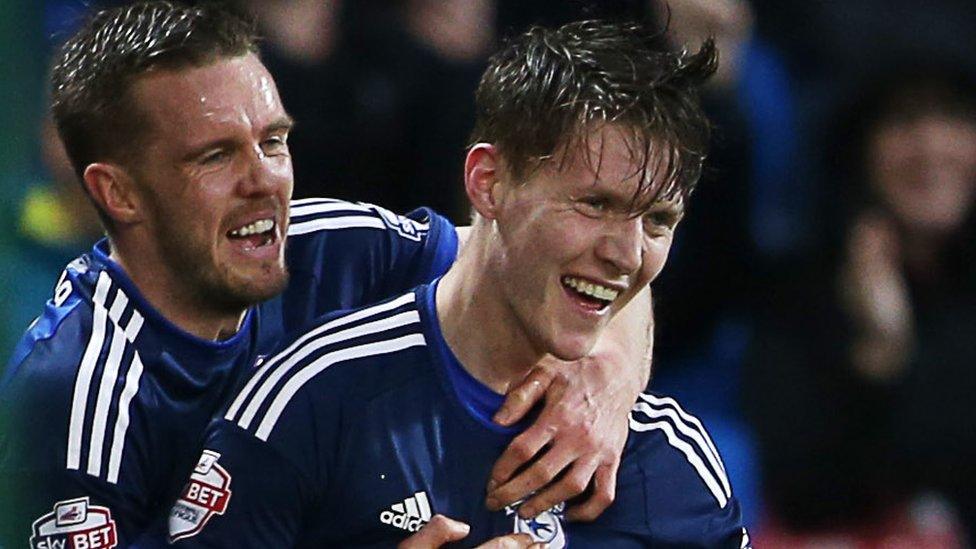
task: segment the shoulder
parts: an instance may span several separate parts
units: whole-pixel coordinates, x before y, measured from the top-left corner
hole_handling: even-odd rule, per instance
[[[416,363],[421,358],[426,342],[415,295],[413,291],[369,307],[326,314],[286,339],[286,343],[259,364],[233,400],[224,417],[226,421],[266,441],[276,432],[289,429],[295,423],[316,422],[316,413],[307,414],[309,406],[318,412],[328,409],[336,410],[349,403],[353,405],[370,391],[382,391],[385,386],[396,382],[395,370],[386,367],[393,364]]]
[[[17,346],[7,366],[0,384],[0,393],[9,384],[20,378],[30,378],[32,387],[37,382],[49,387],[58,385],[74,377],[74,366],[87,346],[92,328],[93,313],[96,307],[96,288],[100,275],[98,271],[91,269],[87,257],[83,256],[70,264],[63,270],[56,282],[50,298],[39,309],[40,313],[27,329]],[[98,297],[104,305],[108,284],[103,284],[103,291],[98,293]]]
[[[663,473],[686,483],[684,493],[695,492],[707,493],[719,507],[725,508],[731,496],[731,489],[725,467],[718,450],[700,419],[686,410],[672,397],[654,392],[641,393],[629,416],[630,438],[628,449],[640,463],[653,465],[655,475]]]
[[[113,439],[113,430],[128,422],[126,411],[144,370],[136,343],[142,331],[144,319],[123,290],[107,272],[84,261],[77,261],[68,266],[58,282],[54,296],[46,305],[43,313],[24,336],[0,383],[0,412],[15,426],[30,430],[45,429],[45,437],[19,436],[10,444],[45,451],[44,455],[58,459],[69,470],[86,470],[94,477],[104,476],[110,483],[118,479],[117,455],[121,452],[120,441]]]
[[[435,230],[451,225],[443,217],[426,208],[419,209],[406,215],[398,215],[378,205],[325,198],[310,198],[291,201],[289,238],[309,234],[359,230],[391,232],[404,239],[420,242],[431,229]]]
[[[732,491],[726,470],[717,448],[700,419],[685,409],[672,397],[658,393],[647,392],[640,395],[629,417],[630,434],[621,465],[618,486],[618,503],[629,510],[622,514],[630,517],[631,525],[641,524],[638,529],[655,540],[675,540],[712,547],[747,547],[747,535],[742,524],[741,511]],[[633,509],[644,509],[641,517]]]
[[[379,206],[328,199],[306,199],[293,202],[290,227],[288,231],[287,262],[292,275],[288,288],[279,300],[284,310],[276,314],[283,318],[288,332],[325,312],[373,303],[431,280],[446,271],[457,255],[458,237],[455,228],[448,220],[428,209],[420,209],[405,215],[398,215]]]

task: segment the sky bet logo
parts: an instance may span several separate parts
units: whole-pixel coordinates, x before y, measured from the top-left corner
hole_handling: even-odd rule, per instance
[[[171,541],[193,536],[199,533],[213,515],[221,515],[225,512],[232,493],[230,489],[231,475],[218,462],[221,454],[205,448],[182,494],[170,512],[169,523],[169,532]]]
[[[32,525],[32,534],[29,545],[34,549],[109,549],[117,546],[116,526],[107,507],[90,506],[88,497],[56,502],[52,512],[37,519]]]

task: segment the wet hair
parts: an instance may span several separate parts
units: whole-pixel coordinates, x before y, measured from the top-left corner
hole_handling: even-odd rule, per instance
[[[106,159],[127,160],[138,150],[144,124],[139,111],[128,96],[132,82],[154,68],[175,69],[204,66],[219,59],[257,53],[256,32],[254,23],[217,5],[203,4],[191,7],[168,1],[146,1],[97,12],[62,46],[53,61],[50,78],[53,118],[75,172],[81,178],[88,164]]]
[[[536,26],[511,40],[491,58],[476,93],[476,120],[470,143],[488,142],[498,147],[515,181],[519,181],[545,162],[553,160],[564,162],[570,150],[587,150],[589,136],[607,123],[626,128],[630,152],[642,180],[630,207],[636,212],[660,199],[688,198],[699,178],[710,135],[710,125],[700,105],[699,89],[717,68],[717,53],[713,40],[706,40],[697,52],[670,51],[662,46],[661,33],[639,24],[590,20],[567,24],[554,30]],[[662,169],[666,184],[652,187]]]

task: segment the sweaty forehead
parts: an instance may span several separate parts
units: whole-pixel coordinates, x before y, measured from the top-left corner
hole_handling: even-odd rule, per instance
[[[132,84],[132,97],[137,108],[145,114],[151,127],[164,132],[168,129],[179,129],[184,132],[205,132],[213,125],[239,125],[249,127],[258,127],[285,115],[273,78],[254,53],[242,56],[224,59],[199,67],[153,70]]]
[[[594,130],[570,140],[565,145],[554,157],[553,167],[575,186],[591,186],[632,196],[641,189],[656,192],[666,182],[666,147],[658,147],[652,142],[650,147],[627,126],[616,124],[606,124]]]

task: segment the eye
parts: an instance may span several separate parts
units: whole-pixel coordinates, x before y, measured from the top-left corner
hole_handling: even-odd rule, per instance
[[[654,226],[670,226],[670,217],[663,212],[651,212],[644,215],[645,224],[646,222]]]
[[[585,215],[592,217],[598,217],[606,213],[609,209],[609,203],[605,198],[598,196],[585,196],[575,200],[576,209]]]
[[[674,230],[681,218],[680,213],[668,209],[651,211],[644,214],[643,216],[645,231],[650,234],[661,233]]]
[[[288,154],[287,138],[287,134],[283,134],[281,135],[276,135],[264,140],[261,144],[262,150],[266,156],[274,156],[284,154]]]
[[[225,149],[215,149],[204,154],[200,160],[200,164],[209,165],[217,164],[228,158],[229,154]]]
[[[644,221],[644,230],[647,234],[660,236],[665,235],[674,231],[684,214],[684,210],[679,207],[662,207],[644,213],[643,217]]]

